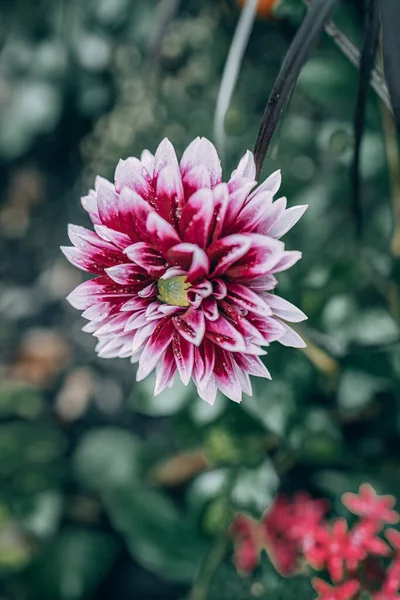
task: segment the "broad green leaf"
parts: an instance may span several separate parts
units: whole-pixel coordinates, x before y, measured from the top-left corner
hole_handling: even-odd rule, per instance
[[[132,557],[147,569],[169,580],[190,581],[197,572],[205,550],[203,542],[199,539],[198,534],[189,524],[187,519],[164,494],[155,490],[128,486],[126,487],[105,492],[103,497],[110,518],[115,528],[123,538]]]
[[[104,577],[113,565],[119,550],[119,544],[113,536],[99,531],[69,527],[62,530],[58,536],[50,543],[44,547],[41,553],[27,570],[23,579],[33,592],[32,596],[34,600],[82,600],[88,597],[95,587]]]
[[[123,429],[112,427],[105,427],[90,431],[82,438],[73,456],[73,463],[75,474],[83,486],[97,490],[110,489],[120,485],[129,484],[137,479],[139,470],[138,459],[138,454],[140,450],[140,442],[136,436]]]

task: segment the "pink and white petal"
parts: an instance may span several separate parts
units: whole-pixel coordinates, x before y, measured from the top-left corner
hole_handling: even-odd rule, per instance
[[[132,242],[128,235],[118,231],[113,230],[109,228],[104,225],[95,225],[94,227],[95,231],[99,237],[103,240],[112,244],[117,248],[122,251],[128,246],[132,243]]]
[[[154,167],[154,156],[149,150],[145,149],[142,153],[140,159],[143,165],[147,171],[150,176],[153,177]]]
[[[100,302],[95,304],[87,309],[82,313],[82,317],[91,321],[99,322],[104,320],[108,317],[114,312],[120,310],[120,303],[112,302]]]
[[[245,351],[245,344],[243,336],[236,329],[227,319],[220,315],[215,321],[206,320],[206,337],[216,344],[220,348],[232,352],[241,352]]]
[[[211,190],[205,188],[194,193],[189,199],[183,209],[179,226],[179,230],[183,241],[187,243],[193,243],[204,249],[208,244],[210,236],[211,228],[214,212],[213,194]]]
[[[284,322],[280,322],[280,323],[286,331],[283,336],[279,338],[279,341],[282,345],[297,348],[302,348],[306,347],[306,344],[299,334],[296,332]]]
[[[190,289],[190,291],[195,293],[197,294],[202,298],[208,298],[213,292],[213,286],[211,282],[207,280],[201,280],[203,281],[199,281],[196,285],[193,285]]]
[[[147,319],[149,322],[155,319],[160,319],[164,316],[159,310],[162,304],[157,299],[149,304],[146,310],[146,315]]]
[[[168,138],[164,138],[159,145],[156,151],[154,158],[154,168],[153,177],[157,178],[164,167],[168,165],[174,167],[178,165],[176,154],[173,146]]]
[[[126,313],[119,313],[111,318],[107,319],[106,323],[97,329],[94,334],[96,337],[107,338],[115,338],[117,332],[122,333],[127,321],[127,317]]]
[[[207,169],[204,165],[198,165],[186,173],[183,179],[183,185],[185,197],[187,200],[193,194],[199,190],[204,189],[211,189],[211,183],[210,176]]]
[[[266,317],[261,318],[252,316],[249,320],[258,330],[262,334],[264,338],[264,345],[280,339],[285,332],[283,327],[282,322],[274,317]]]
[[[259,346],[258,345],[251,342],[247,342],[246,345],[245,355],[263,356],[267,354],[268,353]]]
[[[138,291],[138,296],[142,298],[151,298],[157,295],[158,291],[157,284],[153,281]]]
[[[210,321],[216,321],[219,317],[219,311],[218,304],[215,298],[210,298],[210,297],[203,300],[202,305],[202,310],[206,319]]]
[[[278,285],[278,281],[274,275],[269,274],[267,275],[263,275],[259,277],[255,278],[245,283],[253,290],[263,292],[273,290]]]
[[[252,233],[245,236],[248,239],[251,246],[247,253],[242,257],[231,267],[226,271],[226,275],[231,278],[246,281],[250,279],[265,275],[274,270],[274,269],[284,255],[284,244],[266,236]]]
[[[152,245],[165,256],[166,256],[169,249],[177,244],[181,241],[174,227],[156,212],[151,212],[148,216],[146,223],[147,232],[152,241]]]
[[[206,253],[196,245],[187,243],[182,243],[174,246],[169,250],[168,257],[171,261],[188,270],[187,275],[187,280],[189,283],[193,283],[209,274],[209,268],[210,266],[208,257]]]
[[[101,224],[101,220],[98,212],[97,201],[97,193],[92,188],[87,195],[81,197],[81,202],[82,206],[86,212],[88,212],[93,224]]]
[[[201,309],[194,309],[192,306],[187,311],[180,315],[173,316],[172,319],[174,326],[181,336],[193,345],[198,346],[203,342],[205,331],[205,322],[204,315]]]
[[[189,342],[178,333],[176,332],[172,339],[172,345],[176,366],[182,382],[186,387],[190,381],[192,375],[194,363],[194,345]]]
[[[308,207],[308,205],[300,205],[289,208],[285,211],[269,231],[270,236],[278,239],[290,230],[298,221],[302,216]]]
[[[191,287],[187,292],[187,298],[192,308],[197,309],[201,306],[203,299],[199,294],[191,292]]]
[[[105,270],[108,276],[115,282],[123,286],[128,286],[138,284],[146,284],[148,277],[144,269],[137,265],[130,263],[120,264],[110,267]]]
[[[118,358],[121,347],[122,342],[119,341],[118,338],[113,338],[109,340],[102,340],[96,345],[95,350],[99,357],[108,359],[113,358]]]
[[[225,396],[238,403],[240,403],[242,399],[242,391],[233,359],[229,353],[218,348],[216,351],[214,370],[214,375],[216,379],[217,386]]]
[[[100,188],[101,187],[105,187],[110,189],[110,190],[115,192],[115,188],[114,184],[105,178],[101,176],[97,175],[95,178],[95,190],[97,193]]]
[[[104,264],[100,263],[87,254],[75,247],[64,247],[60,247],[60,248],[64,255],[70,263],[78,268],[90,273],[96,274],[100,274],[104,273]]]
[[[135,353],[143,348],[143,347],[147,342],[158,326],[160,321],[155,320],[149,322],[143,327],[136,330],[132,339],[132,352]]]
[[[212,376],[215,362],[215,344],[209,340],[205,338],[203,342],[200,346],[195,348],[195,359],[193,375],[197,384],[203,387],[205,386]]]
[[[281,171],[277,170],[270,175],[255,191],[254,194],[261,192],[268,191],[275,195],[279,189],[281,185]]]
[[[100,185],[97,192],[97,203],[99,216],[102,224],[110,228],[110,229],[121,230],[121,226],[119,216],[119,208],[118,210],[119,200],[118,195],[115,190],[105,185]]]
[[[175,306],[162,303],[161,303],[158,308],[159,312],[166,316],[174,316],[182,313],[183,308],[179,306]]]
[[[127,358],[132,356],[132,336],[128,335],[127,337],[126,335],[126,340],[119,350],[118,357],[121,358]]]
[[[174,277],[186,275],[187,273],[186,269],[182,267],[178,266],[173,266],[175,267],[169,267],[166,272],[162,275],[161,279],[166,280]]]
[[[128,292],[122,287],[121,291],[115,292],[115,283],[110,279],[103,277],[98,277],[85,282],[81,284],[70,293],[67,297],[68,302],[75,308],[81,310],[85,310],[95,304],[111,298],[114,300],[121,299],[124,297],[132,296],[132,292]]]
[[[229,282],[227,286],[228,291],[227,296],[230,301],[241,308],[262,316],[269,316],[272,314],[272,310],[264,298],[246,286],[237,283]]]
[[[124,329],[126,333],[133,331],[145,326],[148,323],[144,309],[143,311],[138,311],[134,313],[130,316],[126,322]]]
[[[237,168],[232,172],[231,176],[231,180],[236,179],[240,177],[245,177],[249,179],[254,181],[256,176],[256,168],[253,153],[249,150],[247,150],[244,156],[240,160]]]
[[[156,371],[156,381],[155,385],[154,394],[156,396],[169,387],[174,378],[177,369],[176,366],[172,345],[170,345],[165,352],[165,353],[161,362],[157,364]]]
[[[230,229],[235,222],[235,220],[248,199],[250,191],[254,187],[255,183],[246,179],[240,179],[236,180],[237,185],[234,190],[232,185],[228,184],[229,192],[229,199],[226,213],[223,225],[222,232],[225,236],[230,230]]]
[[[261,234],[270,236],[270,232],[273,228],[280,220],[284,215],[286,209],[287,201],[288,200],[284,197],[278,199],[274,202],[268,205],[268,209],[264,216],[263,220],[257,225],[256,231]],[[254,201],[258,195],[258,194],[251,200]]]
[[[160,253],[145,242],[138,242],[126,248],[125,253],[132,262],[141,267],[151,276],[160,278],[164,274],[168,266],[168,264]]]
[[[179,218],[184,204],[184,194],[181,175],[179,169],[178,163],[168,164],[162,168],[158,176],[156,184],[156,205],[159,215],[169,223],[177,227],[179,222]]]
[[[271,379],[271,376],[268,370],[262,362],[260,358],[256,356],[244,354],[235,355],[234,359],[241,369],[245,371],[250,375],[264,378]]]
[[[223,280],[221,279],[215,278],[217,279],[213,279],[212,286],[213,284],[213,295],[216,299],[217,300],[221,300],[226,297],[227,291],[227,286]]]
[[[125,187],[127,187],[134,191],[144,198],[151,196],[153,191],[151,183],[151,178],[143,165],[137,158],[131,157],[124,160],[120,159],[115,172],[115,186],[118,193]]]
[[[139,362],[139,366],[136,377],[136,381],[140,381],[152,372],[158,362],[171,342],[175,331],[175,329],[170,318],[165,316],[161,321],[157,322],[157,325],[142,351]]]
[[[121,251],[112,244],[100,238],[97,233],[80,226],[69,224],[68,227],[68,236],[73,245],[81,250],[99,263],[109,266],[115,264],[116,262],[120,262],[122,255]]]
[[[285,251],[282,257],[279,261],[273,268],[273,272],[276,273],[281,272],[290,268],[301,259],[302,255],[301,251]]]
[[[204,385],[197,384],[197,392],[200,398],[202,399],[212,406],[214,405],[216,399],[217,391],[216,380],[213,374]]]
[[[184,152],[180,164],[180,169],[183,176],[196,166],[201,165],[205,166],[210,177],[211,185],[213,187],[222,181],[222,174],[221,163],[216,150],[213,144],[205,138],[196,138],[187,148]]]
[[[81,329],[83,332],[93,334],[100,326],[106,322],[106,320],[102,321],[104,322],[99,322],[91,321],[85,324]]]
[[[122,305],[120,309],[121,311],[125,311],[129,312],[138,311],[145,309],[147,309],[147,307],[152,301],[148,299],[143,299],[139,297],[135,296],[123,304]]]
[[[143,348],[139,348],[141,349],[134,351],[130,357],[130,361],[133,365],[134,364],[138,363],[141,355],[142,349]]]
[[[257,194],[246,202],[229,230],[231,233],[240,232],[244,233],[246,232],[257,231],[257,228],[261,223],[264,228],[264,223],[268,220],[268,216],[270,211],[273,197],[269,191]]]
[[[148,215],[154,212],[150,205],[141,196],[131,189],[124,187],[120,193],[118,206],[121,226],[122,231],[126,233],[133,242],[142,241],[151,242],[151,237],[147,231],[146,224]]]
[[[245,340],[246,344],[250,343],[262,346],[266,345],[267,342],[265,337],[261,331],[249,320],[243,317],[239,317],[236,326],[238,330],[242,335]]]
[[[252,387],[251,383],[250,378],[247,372],[241,369],[235,362],[234,358],[233,356],[233,361],[235,368],[237,376],[242,392],[249,396],[250,398],[252,395]]]
[[[211,277],[215,278],[225,273],[230,266],[234,264],[248,252],[251,246],[252,239],[249,236],[237,234],[233,234],[216,241],[208,248],[207,253],[210,260],[212,270]]]
[[[221,236],[225,221],[225,219],[228,209],[230,197],[227,184],[221,183],[216,186],[213,190],[213,201],[214,205],[213,212],[213,218],[211,226],[211,241],[215,241]]]
[[[263,296],[266,300],[276,316],[280,317],[286,321],[293,322],[300,322],[305,320],[308,318],[301,310],[291,303],[284,299],[276,295],[265,292]]]

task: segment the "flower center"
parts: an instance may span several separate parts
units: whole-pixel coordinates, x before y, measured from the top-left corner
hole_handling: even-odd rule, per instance
[[[175,306],[180,306],[185,307],[190,305],[186,292],[190,286],[190,284],[186,282],[186,275],[168,278],[167,280],[159,279],[157,283],[159,294],[158,298],[165,303]]]

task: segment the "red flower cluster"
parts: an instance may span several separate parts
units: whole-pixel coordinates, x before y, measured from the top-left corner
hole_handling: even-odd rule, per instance
[[[258,564],[260,550],[265,549],[279,573],[288,576],[301,572],[307,565],[316,570],[325,570],[332,580],[333,586],[318,578],[313,578],[313,585],[318,594],[319,600],[349,600],[356,597],[363,590],[369,591],[373,600],[400,600],[400,533],[393,529],[386,529],[385,536],[391,547],[380,536],[383,526],[399,522],[399,515],[393,508],[396,501],[393,496],[378,496],[372,486],[364,483],[357,494],[348,493],[343,495],[342,502],[349,510],[360,518],[350,529],[345,518],[337,518],[329,521],[325,519],[329,506],[325,500],[314,500],[306,492],[299,492],[291,500],[279,494],[260,522],[241,514],[233,522],[232,533],[235,539],[235,565],[243,573],[251,573]]]

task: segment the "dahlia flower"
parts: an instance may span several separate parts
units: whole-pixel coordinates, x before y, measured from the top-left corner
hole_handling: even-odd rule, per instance
[[[226,184],[222,182],[221,164],[215,148],[208,140],[197,138],[186,149],[179,164],[172,144],[164,138],[154,156],[146,149],[139,160],[133,157],[118,161],[114,184],[101,177],[96,177],[95,188],[81,200],[93,223],[94,231],[75,225],[69,226],[69,237],[74,247],[61,248],[71,263],[97,276],[77,287],[67,298],[89,321],[83,329],[98,338],[96,350],[100,358],[129,357],[132,363],[138,363],[137,380],[142,380],[156,368],[155,395],[172,386],[176,372],[186,386],[192,378],[201,397],[212,405],[218,389],[234,401],[240,402],[242,393],[251,394],[250,375],[271,378],[260,357],[266,353],[263,347],[278,339],[285,346],[303,347],[305,342],[285,323],[301,321],[307,317],[297,308],[273,293],[277,283],[276,274],[291,267],[302,255],[296,251],[286,251],[281,238],[300,218],[307,206],[286,207],[286,198],[273,200],[281,182],[280,171],[275,172],[260,186],[256,188],[254,159],[251,151],[246,153]]]

